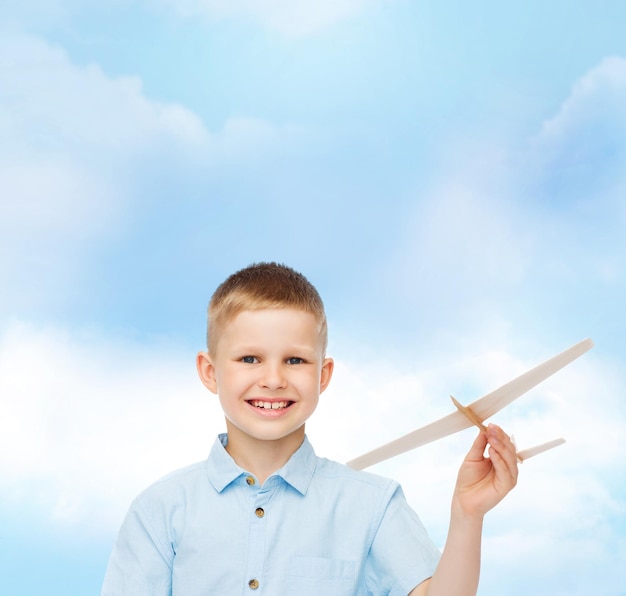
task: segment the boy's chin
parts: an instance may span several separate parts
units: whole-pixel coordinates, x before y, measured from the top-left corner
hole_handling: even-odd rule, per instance
[[[238,427],[227,420],[227,432],[229,437],[229,441],[233,440],[245,442],[290,443],[304,438],[305,430],[305,423],[294,429],[281,431],[269,429],[249,429]]]

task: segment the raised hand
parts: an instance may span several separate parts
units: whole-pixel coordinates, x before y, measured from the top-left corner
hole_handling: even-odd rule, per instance
[[[489,424],[486,432],[481,432],[475,440],[470,450],[464,460],[459,471],[453,501],[453,510],[458,507],[458,512],[466,516],[482,516],[504,498],[517,483],[518,471],[518,463],[515,446],[507,434],[497,425]],[[489,444],[486,457],[484,451]]]

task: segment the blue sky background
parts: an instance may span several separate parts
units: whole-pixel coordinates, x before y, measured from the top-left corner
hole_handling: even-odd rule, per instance
[[[597,348],[496,417],[525,446],[565,435],[567,444],[524,465],[518,487],[487,519],[480,595],[626,595],[625,355],[626,316],[626,6],[620,1],[482,2],[383,0],[115,0],[97,5],[79,0],[0,1],[0,519],[0,573],[5,594],[63,596],[97,594],[117,528],[134,494],[167,471],[203,458],[223,424],[217,402],[196,380],[193,355],[203,347],[206,304],[214,288],[231,272],[256,260],[279,260],[300,269],[317,285],[327,305],[336,375],[308,429],[318,453],[343,461],[449,412],[448,394],[468,402],[586,336],[594,339]],[[470,430],[373,468],[398,479],[438,545],[445,539],[449,499],[459,463],[474,434]]]

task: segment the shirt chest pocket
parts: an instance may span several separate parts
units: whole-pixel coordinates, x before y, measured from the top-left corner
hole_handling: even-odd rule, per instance
[[[356,589],[356,562],[352,560],[346,560],[318,557],[295,556],[291,558],[289,574],[287,580],[290,595],[309,596],[331,595],[336,596],[352,596]]]

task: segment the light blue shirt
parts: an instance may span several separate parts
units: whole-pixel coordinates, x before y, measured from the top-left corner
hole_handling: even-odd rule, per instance
[[[135,499],[124,521],[110,559],[101,596],[323,596],[406,595],[417,585],[432,575],[439,558],[439,552],[429,538],[418,517],[408,505],[397,482],[356,470],[316,456],[307,439],[285,465],[260,486],[255,477],[238,466],[224,448],[228,436],[220,434],[207,460],[172,473],[154,484]]]

